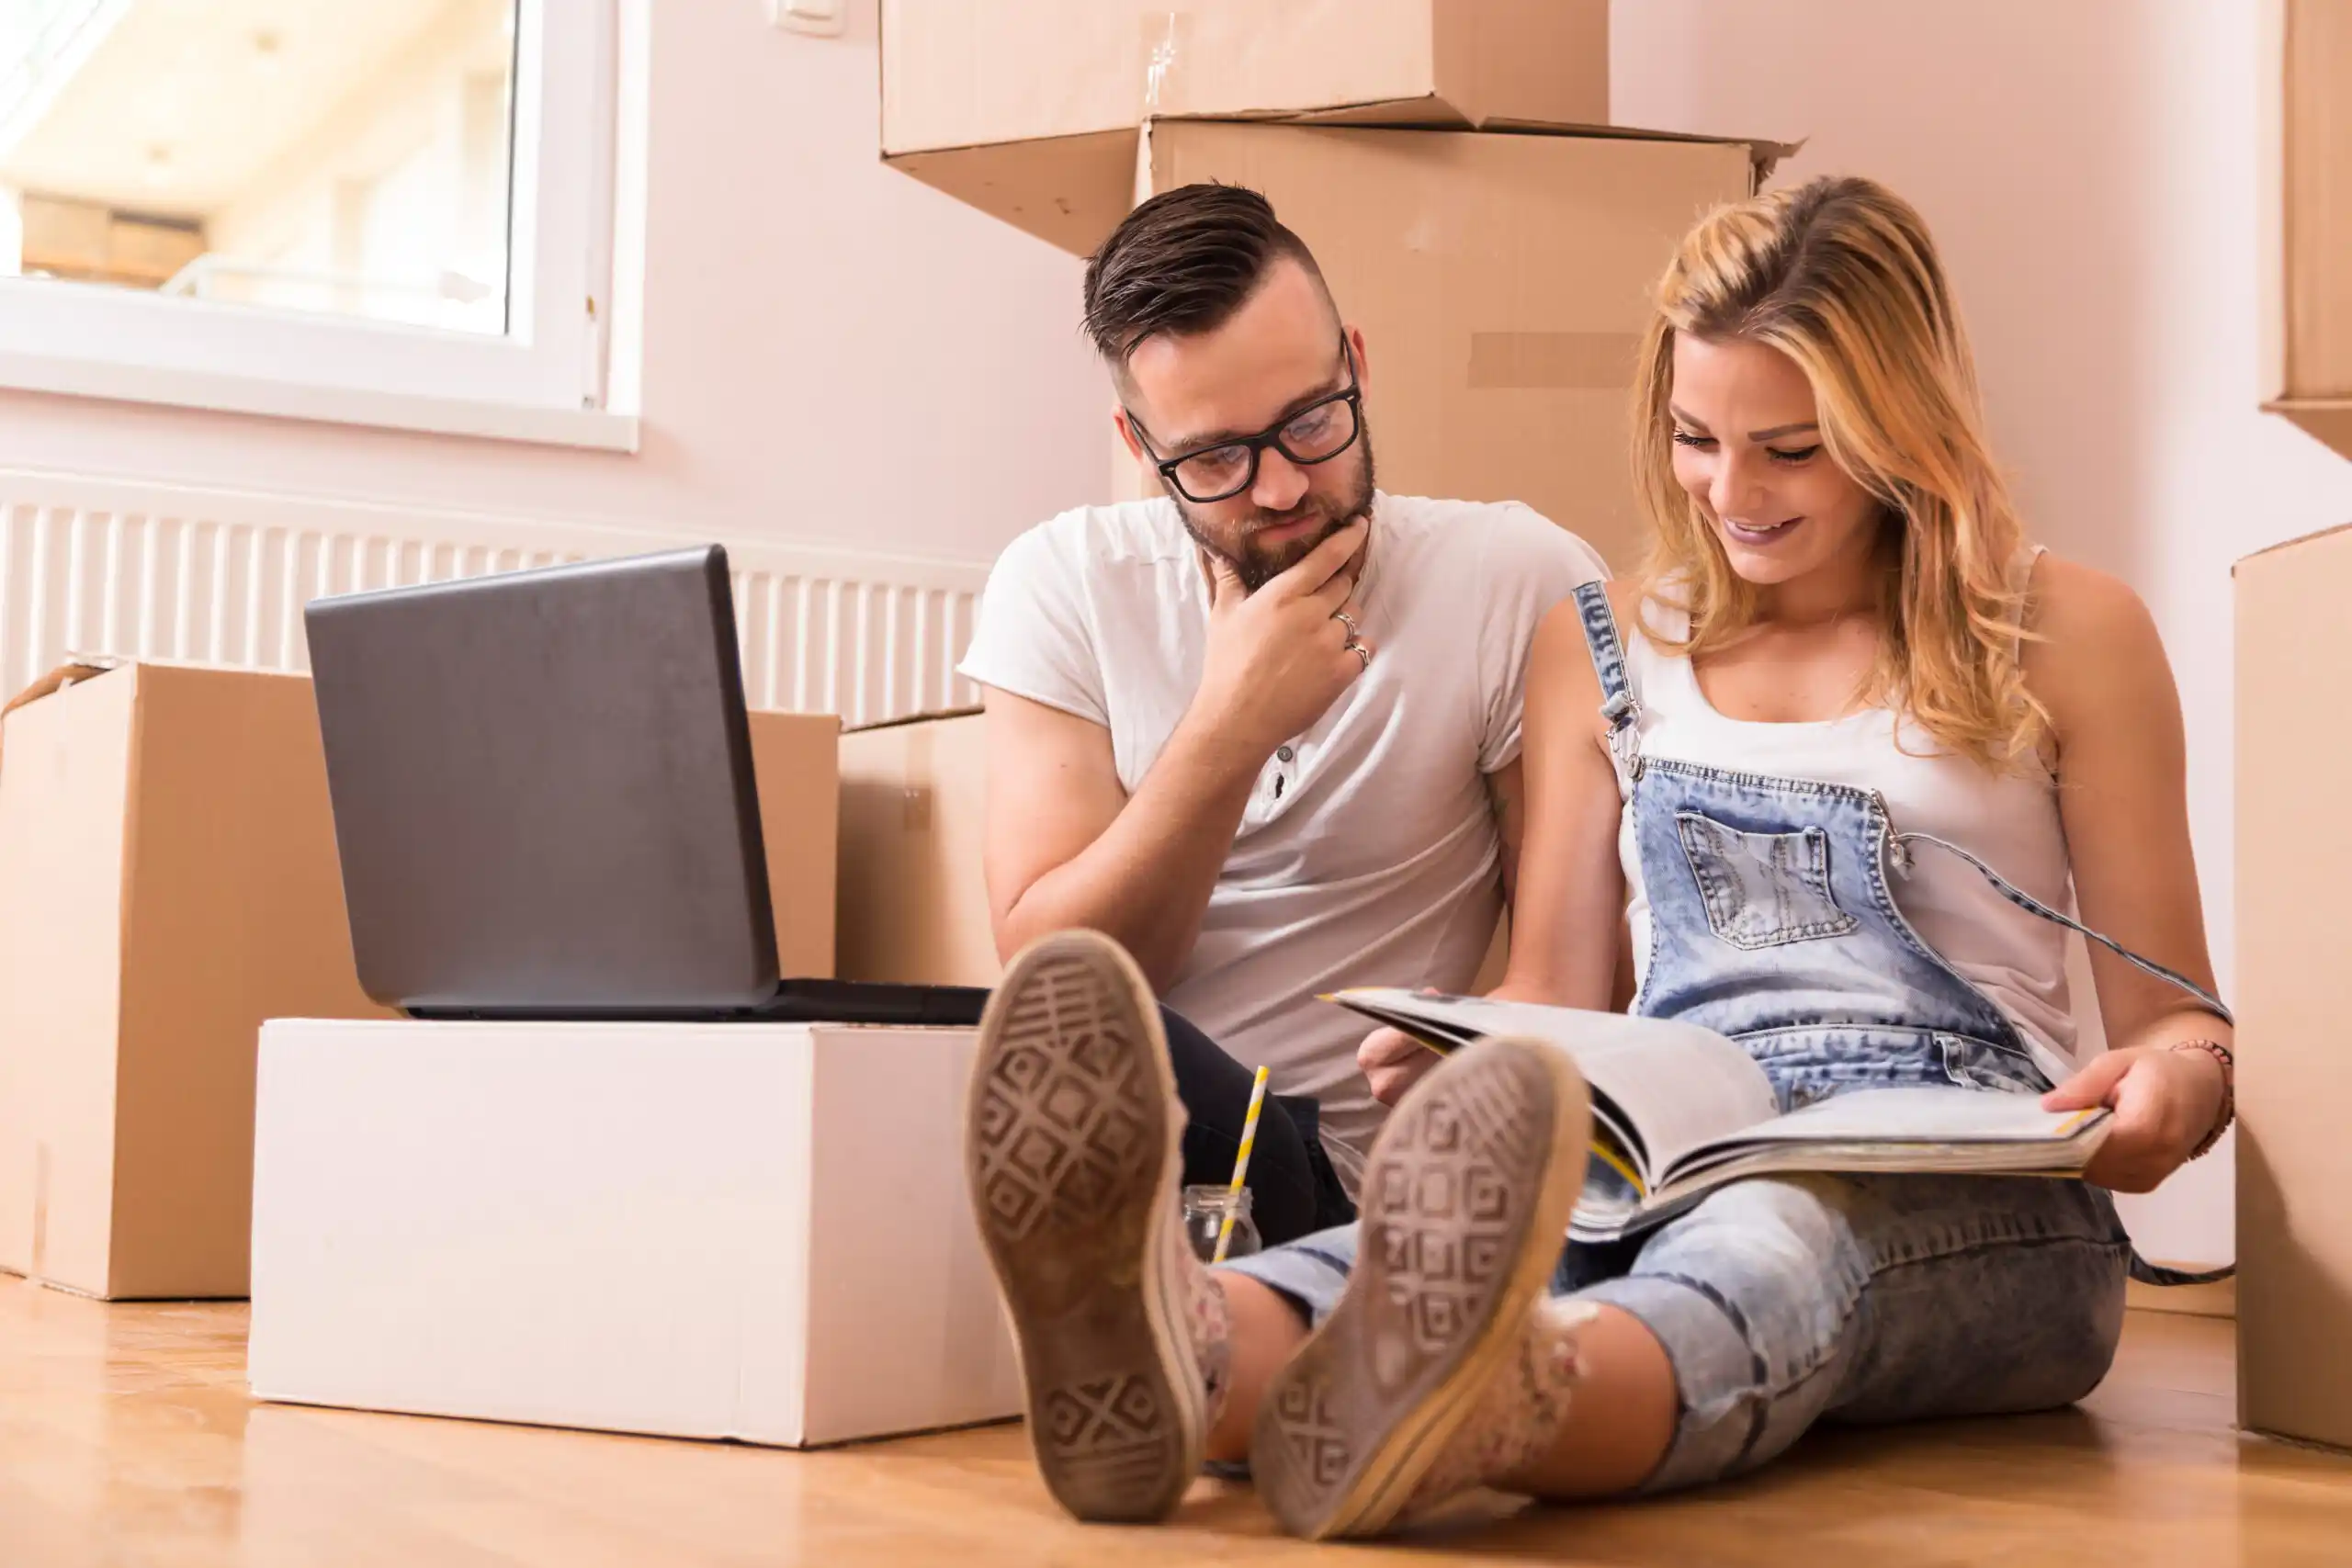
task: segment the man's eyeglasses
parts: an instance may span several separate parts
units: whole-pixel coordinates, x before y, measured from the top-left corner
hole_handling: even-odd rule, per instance
[[[1225,500],[1250,490],[1256,481],[1261,452],[1272,446],[1295,466],[1310,467],[1334,459],[1354,444],[1361,430],[1361,390],[1351,350],[1343,333],[1340,345],[1349,378],[1347,388],[1288,414],[1280,423],[1261,433],[1165,459],[1152,446],[1140,421],[1129,410],[1128,422],[1141,446],[1162,475],[1181,495],[1197,505]]]

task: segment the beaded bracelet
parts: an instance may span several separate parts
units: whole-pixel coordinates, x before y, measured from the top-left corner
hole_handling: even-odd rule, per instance
[[[2229,1047],[2215,1040],[2198,1039],[2175,1043],[2170,1048],[2175,1051],[2200,1051],[2210,1054],[2220,1065],[2223,1073],[2224,1091],[2221,1109],[2211,1128],[2187,1157],[2189,1161],[2199,1158],[2211,1150],[2234,1120],[2234,1056]]]

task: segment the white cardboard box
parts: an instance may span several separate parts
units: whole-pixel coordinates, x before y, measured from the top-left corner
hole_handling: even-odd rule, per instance
[[[435,1023],[400,1021],[273,1021],[262,1029],[258,1071],[249,1381],[260,1399],[640,1433],[810,1446],[1007,1418],[1020,1410],[1016,1365],[967,1201],[960,1149],[972,1031],[727,1024]]]

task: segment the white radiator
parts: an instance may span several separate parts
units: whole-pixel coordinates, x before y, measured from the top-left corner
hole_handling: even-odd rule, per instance
[[[703,541],[658,533],[22,471],[0,470],[0,699],[73,653],[194,660],[277,671],[308,669],[301,608],[312,597],[673,547]],[[853,726],[978,700],[975,690],[953,672],[968,639],[985,566],[728,539],[748,703],[754,707],[838,713]]]

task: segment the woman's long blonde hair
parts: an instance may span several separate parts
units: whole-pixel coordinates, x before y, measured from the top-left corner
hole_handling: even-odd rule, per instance
[[[1657,312],[1644,340],[1634,394],[1634,466],[1637,491],[1655,535],[1644,586],[1690,612],[1689,637],[1657,641],[1690,656],[1724,646],[1755,621],[1756,591],[1732,570],[1712,524],[1673,475],[1672,358],[1676,335],[1762,343],[1783,352],[1805,373],[1815,397],[1822,441],[1831,458],[1881,502],[1898,538],[1889,541],[1890,570],[1881,592],[1885,633],[1862,700],[1897,707],[1937,745],[2000,772],[2028,768],[2046,730],[2047,714],[2024,686],[2020,658],[2023,584],[2013,576],[2024,532],[1986,444],[1973,363],[1928,231],[1914,208],[1865,178],[1827,178],[1716,209],[1690,233],[1656,288]]]

